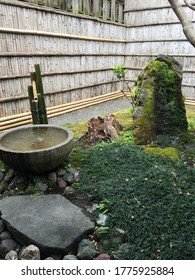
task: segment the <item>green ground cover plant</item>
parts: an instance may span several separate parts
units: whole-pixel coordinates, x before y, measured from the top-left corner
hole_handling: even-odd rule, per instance
[[[174,161],[167,155],[160,155],[162,151],[156,154],[145,152],[143,147],[135,145],[133,141],[131,112],[128,110],[124,110],[115,114],[117,120],[123,125],[124,129],[121,133],[119,139],[112,143],[106,142],[93,146],[85,146],[77,144],[71,155],[69,165],[76,167],[80,167],[80,181],[75,187],[86,195],[91,202],[96,202],[104,206],[102,202],[109,201],[108,207],[106,207],[106,214],[108,217],[106,228],[110,229],[115,228],[120,228],[126,231],[130,247],[129,251],[119,256],[119,259],[195,259],[195,220],[194,216],[195,202],[195,169],[193,165],[195,161],[194,132],[193,127],[189,127],[191,135],[190,143],[181,146],[178,154],[176,146],[173,150],[170,146],[168,151],[177,155]],[[86,125],[75,124],[70,127],[76,129],[78,138],[84,131],[88,131]],[[194,109],[187,108],[187,116],[191,123],[195,123]],[[117,244],[109,248],[108,253],[117,250]],[[182,153],[186,156],[182,160]],[[77,131],[81,128],[82,133]],[[189,162],[185,159],[189,157]],[[182,151],[182,147],[186,151]]]
[[[195,259],[195,222],[194,218],[195,200],[195,169],[180,164],[170,159],[155,155],[145,153],[143,149],[129,143],[117,142],[119,143],[108,143],[90,148],[85,155],[82,165],[80,182],[78,187],[80,191],[86,193],[91,201],[109,200],[108,222],[107,226],[111,228],[117,227],[125,230],[128,236],[128,242],[131,244],[129,252],[121,255],[121,259]],[[110,248],[111,251],[117,248]]]

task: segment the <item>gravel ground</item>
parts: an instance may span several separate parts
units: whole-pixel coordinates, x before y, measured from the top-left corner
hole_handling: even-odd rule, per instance
[[[59,125],[67,123],[72,123],[81,121],[85,121],[89,120],[93,117],[97,118],[98,116],[102,116],[111,113],[122,110],[122,109],[126,109],[131,107],[131,105],[129,101],[126,97],[122,97],[124,98],[117,99],[110,101],[105,102],[92,106],[88,107],[68,113],[59,116],[54,118],[49,119],[49,124]]]

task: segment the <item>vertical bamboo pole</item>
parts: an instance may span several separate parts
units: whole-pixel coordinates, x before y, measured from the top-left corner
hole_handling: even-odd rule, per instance
[[[103,1],[103,19],[106,20],[109,18],[109,11],[110,1],[106,0],[107,1]]]
[[[40,122],[43,124],[48,124],[47,114],[45,102],[44,98],[44,94],[42,81],[40,68],[39,64],[36,64],[35,66],[36,80],[37,92],[38,100],[40,115]]]
[[[116,0],[111,0],[111,20],[115,22],[116,18]]]
[[[79,4],[78,0],[72,0],[72,11],[74,14],[78,14],[79,10]]]
[[[101,14],[100,0],[95,0],[94,3],[94,15],[97,17],[101,17],[102,13]]]
[[[119,23],[123,23],[124,19],[123,13],[124,7],[124,2],[119,2],[119,6],[118,17],[118,21]]]
[[[85,6],[83,7],[84,13],[85,15],[89,15],[90,11],[89,6],[89,0],[84,0],[83,5]]]
[[[30,104],[30,106],[32,117],[33,124],[39,124],[40,122],[39,117],[38,104],[37,100],[35,103],[33,91],[33,86],[31,85],[32,86],[28,86],[28,92]]]

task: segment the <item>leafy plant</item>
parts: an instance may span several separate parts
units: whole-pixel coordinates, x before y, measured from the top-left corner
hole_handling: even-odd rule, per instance
[[[107,213],[109,209],[108,210],[109,204],[110,203],[108,199],[104,198],[105,199],[101,200],[102,201],[98,204],[97,209],[99,209],[103,214]]]
[[[125,93],[125,91],[123,88],[121,91],[129,100],[133,108],[133,110],[136,106],[138,102],[138,99],[135,91],[131,90],[130,83],[130,79],[129,81],[126,77],[127,72],[128,74],[128,70],[123,67],[125,66],[121,65],[115,65],[117,66],[113,66],[112,68],[116,77],[121,81],[124,83],[124,89],[126,84],[126,86],[130,95],[130,99]]]
[[[117,66],[113,66],[112,68],[114,71],[114,73],[118,79],[124,79],[126,74],[128,73],[128,70],[123,68],[125,67],[122,65],[115,65]]]

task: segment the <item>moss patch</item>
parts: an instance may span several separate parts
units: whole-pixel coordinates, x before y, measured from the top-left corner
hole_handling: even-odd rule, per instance
[[[180,157],[179,152],[176,148],[170,147],[164,148],[164,149],[157,147],[145,147],[144,150],[145,152],[154,154],[159,155],[161,156],[170,158],[176,161],[178,161]]]

